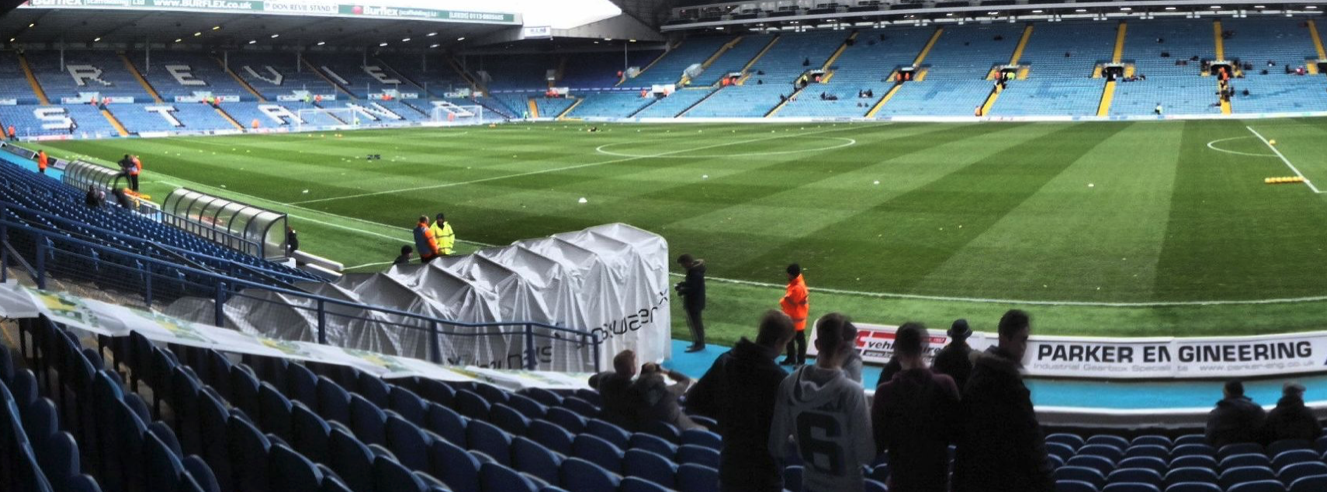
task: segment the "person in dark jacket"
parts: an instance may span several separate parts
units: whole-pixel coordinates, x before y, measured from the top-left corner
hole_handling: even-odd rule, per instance
[[[1312,443],[1322,436],[1323,428],[1321,423],[1305,405],[1303,398],[1305,387],[1297,382],[1288,382],[1283,387],[1283,396],[1278,402],[1276,407],[1268,414],[1263,427],[1264,433],[1264,443],[1269,444],[1277,441],[1291,439],[1301,439]]]
[[[752,342],[744,337],[728,352],[720,356],[688,393],[687,406],[690,411],[716,419],[725,444],[721,451],[720,464],[720,488],[722,492],[781,492],[784,487],[781,470],[765,448],[779,386],[788,374],[774,361],[793,337],[794,329],[791,319],[779,311],[769,309],[761,319],[756,341]]]
[[[1266,413],[1262,408],[1244,395],[1244,387],[1240,381],[1229,381],[1224,385],[1223,392],[1224,398],[1216,403],[1216,407],[1210,412],[1206,426],[1206,437],[1208,444],[1218,449],[1228,444],[1261,442],[1263,424],[1266,418]]]
[[[403,245],[400,250],[400,255],[393,261],[393,265],[404,265],[409,263],[413,253],[413,248],[409,245]]]
[[[973,349],[966,343],[972,331],[965,319],[959,319],[953,323],[947,334],[951,340],[950,344],[939,351],[934,360],[933,371],[950,376],[960,389],[964,388],[973,368],[972,355]]]
[[[893,379],[894,375],[902,371],[902,366],[899,360],[896,351],[883,367],[876,384],[877,387]]]
[[[706,267],[703,259],[695,259],[689,254],[683,254],[678,259],[679,265],[686,271],[684,280],[675,286],[678,293],[682,298],[684,310],[686,314],[686,322],[691,334],[693,343],[685,352],[696,352],[705,349],[705,331],[702,316],[706,301],[705,278]]]
[[[654,421],[666,422],[681,430],[700,429],[704,428],[690,419],[682,410],[679,400],[687,392],[693,380],[678,371],[665,369],[657,363],[650,362],[642,365],[639,378],[631,385],[640,401],[638,409],[637,422],[641,425]],[[669,384],[667,380],[671,380],[673,384]]]
[[[929,335],[920,323],[905,323],[897,332],[893,348],[903,369],[877,389],[872,407],[872,425],[877,452],[888,452],[890,473],[888,487],[891,492],[947,492],[949,475],[948,445],[954,441],[958,425],[959,391],[951,377],[928,370],[923,356],[929,345]]]
[[[999,343],[976,360],[970,379],[961,396],[961,419],[964,428],[958,443],[952,479],[954,492],[1051,492],[1054,488],[1042,430],[1036,418],[1029,391],[1021,377],[1022,361],[1026,353],[1030,328],[1030,317],[1022,310],[1011,310],[1002,317],[998,327]]]
[[[624,350],[616,355],[613,360],[614,371],[597,374],[589,382],[590,386],[599,392],[603,400],[601,418],[622,428],[632,431],[636,430],[642,399],[633,387],[633,377],[637,374],[636,355],[632,350]]]
[[[300,245],[297,231],[295,231],[292,227],[288,226],[286,227],[287,249],[287,256],[293,256],[295,251],[299,250]]]

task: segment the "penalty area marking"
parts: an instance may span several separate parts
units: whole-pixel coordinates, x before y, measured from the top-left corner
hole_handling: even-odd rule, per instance
[[[680,155],[643,155],[622,153],[605,150],[611,147],[630,144],[626,142],[601,145],[594,150],[599,153],[612,156],[634,158],[657,158],[680,159],[698,159],[711,158],[716,159],[742,157],[753,157],[770,156],[814,152],[831,151],[856,145],[857,141],[855,139],[839,137],[811,137],[816,139],[829,140],[838,140],[840,144],[816,148],[808,148],[784,151],[757,152],[713,155],[688,155],[684,153]]]
[[[1258,138],[1298,176],[1304,180],[1303,182],[1315,193],[1319,194],[1323,193],[1290,162],[1278,149],[1259,133],[1250,126],[1245,127]]]
[[[1212,150],[1225,153],[1251,157],[1263,157],[1274,158],[1278,155],[1272,154],[1260,154],[1250,153],[1226,149],[1218,147],[1215,145],[1223,142],[1257,138],[1252,136],[1244,136],[1240,137],[1234,137],[1214,140],[1207,143],[1207,147]]]

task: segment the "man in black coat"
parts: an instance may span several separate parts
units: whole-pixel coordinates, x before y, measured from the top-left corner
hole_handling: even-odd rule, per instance
[[[639,393],[633,388],[633,379],[637,372],[637,358],[632,350],[624,350],[616,355],[613,360],[614,370],[594,375],[589,381],[589,385],[600,393],[603,403],[601,416],[604,420],[631,431],[638,429],[638,417],[643,403]]]
[[[1022,362],[1027,350],[1031,322],[1026,312],[1012,309],[1002,317],[999,326],[999,345],[989,349],[976,361],[969,381],[962,394],[963,433],[958,443],[952,481],[954,492],[1051,492],[1054,488],[1042,430],[1036,418],[1029,391],[1021,377]]]
[[[781,312],[770,310],[762,316],[756,342],[742,338],[732,350],[722,355],[688,393],[687,406],[689,410],[716,419],[725,444],[720,457],[720,485],[722,492],[781,492],[783,488],[782,472],[766,449],[776,400],[780,386],[788,374],[774,361],[794,335],[793,321]]]
[[[960,391],[965,387],[973,368],[972,353],[972,348],[966,343],[972,331],[965,319],[959,319],[953,323],[947,334],[951,340],[950,344],[939,351],[934,360],[933,370],[938,373],[948,375],[953,379]]]
[[[871,411],[874,437],[878,452],[888,452],[890,471],[888,490],[899,492],[947,492],[949,479],[949,461],[948,446],[953,442],[959,422],[959,392],[952,378],[928,369],[923,357],[928,347],[929,335],[922,324],[909,322],[898,328],[894,345],[902,370],[877,389]]]
[[[683,302],[687,325],[691,333],[693,344],[685,350],[689,353],[702,350],[706,347],[704,326],[702,318],[702,312],[705,307],[706,297],[704,276],[706,271],[706,267],[703,259],[695,259],[689,254],[683,254],[678,259],[679,265],[686,271],[684,281],[677,284],[676,289]]]
[[[1264,443],[1269,444],[1277,441],[1289,439],[1301,439],[1310,442],[1315,442],[1323,433],[1323,428],[1321,423],[1305,405],[1303,398],[1305,387],[1299,383],[1291,382],[1283,385],[1283,395],[1273,410],[1269,412],[1264,425]]]
[[[1266,418],[1265,410],[1244,395],[1244,387],[1240,381],[1228,381],[1223,388],[1223,398],[1209,414],[1206,429],[1207,443],[1217,449],[1228,444],[1261,442],[1263,425]]]

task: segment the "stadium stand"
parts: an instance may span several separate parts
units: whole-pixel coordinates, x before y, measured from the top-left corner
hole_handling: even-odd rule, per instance
[[[605,90],[613,87],[622,79],[616,74],[624,70],[624,58],[620,52],[601,52],[599,53],[581,53],[569,54],[566,59],[565,70],[557,85],[573,89],[596,90]],[[629,50],[625,59],[627,67],[644,68],[664,53],[658,50]]]
[[[806,33],[785,35],[749,69],[753,78],[764,83],[752,83],[749,78],[745,84],[727,88],[715,94],[687,113],[687,117],[708,117],[723,116],[756,117],[764,116],[780,104],[780,95],[792,96],[795,92],[794,82],[810,70],[819,70],[850,34],[843,31],[817,31]],[[806,92],[815,91],[820,85],[810,84]]]
[[[710,87],[718,84],[721,78],[731,73],[741,72],[774,39],[774,35],[764,34],[752,34],[750,35],[742,36],[732,48],[724,52],[698,77],[691,81],[690,86]]]
[[[153,53],[152,64],[148,67],[142,59],[130,58],[144,78],[159,94],[165,102],[174,102],[176,97],[196,97],[202,94],[223,97],[237,97],[242,101],[253,101],[257,98],[226,72],[220,61],[211,55],[194,53],[168,51],[163,53]]]
[[[672,118],[679,116],[682,112],[695,105],[718,90],[725,90],[723,89],[708,90],[704,89],[685,89],[673,93],[655,102],[636,114],[637,117]]]
[[[673,84],[679,82],[683,75],[685,70],[692,65],[701,64],[735,38],[730,36],[705,36],[689,38],[662,55],[650,66],[646,67],[639,75],[622,85],[633,87],[647,87],[657,84]]]
[[[565,98],[551,98],[540,96],[534,96],[533,98],[538,108],[539,116],[546,118],[558,117],[575,103],[575,99]]]
[[[328,96],[335,94],[344,95],[328,80],[312,69],[307,60],[297,64],[297,57],[284,54],[235,53],[229,56],[229,63],[231,70],[240,76],[243,80],[269,100],[277,100],[279,96],[292,96],[298,91],[307,91],[312,94]]]
[[[899,29],[875,29],[862,31],[830,68],[833,75],[826,84],[814,85],[807,92],[817,94],[816,89],[838,96],[839,100],[823,100],[818,97],[801,97],[787,104],[778,114],[785,116],[863,116],[872,105],[895,84],[887,78],[897,68],[910,65],[928,41],[934,30],[923,28],[903,28]],[[857,98],[859,91],[871,91],[875,98]]]
[[[18,56],[12,52],[0,52],[0,99],[14,99],[16,104],[23,105],[39,104],[40,102],[32,90],[31,85],[21,67]]]
[[[1099,63],[1111,61],[1118,24],[1114,22],[1078,22],[1039,23],[1034,25],[1034,30],[1020,59],[1020,64],[1030,65],[1030,79],[1061,79],[1088,78],[1092,76],[1094,67]]]
[[[388,67],[373,60],[368,60],[368,64],[364,65],[364,60],[343,56],[319,55],[309,57],[308,62],[344,91],[360,99],[368,98],[370,94],[379,94],[386,90],[414,91],[418,88]]]
[[[133,97],[135,102],[151,102],[151,97],[126,65],[125,59],[115,53],[107,51],[66,51],[62,57],[56,52],[29,52],[26,56],[35,75],[52,103],[59,103],[64,97],[84,103],[85,99],[82,95],[96,94],[101,98],[110,97]]]
[[[562,57],[553,55],[539,54],[501,54],[467,57],[468,68],[478,75],[486,72],[491,80],[485,83],[490,91],[517,90],[543,90],[549,87],[547,72],[551,70],[555,72],[559,70]]]
[[[569,116],[574,117],[597,117],[606,118],[619,117],[624,118],[633,114],[656,101],[654,98],[642,98],[638,92],[630,91],[613,91],[584,94],[584,102],[574,108]]]
[[[1146,80],[1117,84],[1110,115],[1151,115],[1158,104],[1163,105],[1165,114],[1219,114],[1216,79],[1201,76],[1202,62],[1214,58],[1213,28],[1211,21],[1150,20],[1145,22],[1128,22],[1127,39],[1124,54],[1124,63],[1133,63],[1137,74],[1145,76]]]
[[[400,55],[386,55],[377,59],[383,67],[400,75],[406,80],[419,87],[427,89],[427,94],[437,97],[442,97],[447,93],[462,89],[469,89],[470,85],[463,77],[449,66],[446,61],[436,59],[425,59]]]
[[[1236,94],[1231,105],[1236,113],[1268,113],[1327,110],[1327,94],[1320,77],[1287,73],[1285,68],[1297,69],[1316,58],[1312,40],[1304,23],[1298,19],[1275,18],[1223,19],[1223,28],[1231,32],[1232,36],[1224,41],[1226,56],[1232,60],[1244,64],[1243,77],[1232,81]],[[1249,96],[1243,95],[1243,90],[1249,90]]]
[[[229,130],[237,129],[210,106],[200,102],[186,103],[166,103],[111,105],[110,110],[130,133],[153,132],[203,132]]]

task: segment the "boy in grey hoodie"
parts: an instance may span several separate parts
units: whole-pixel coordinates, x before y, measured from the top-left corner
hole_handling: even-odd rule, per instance
[[[832,313],[821,318],[816,325],[816,347],[819,352],[814,365],[803,366],[781,383],[775,406],[768,449],[776,459],[782,459],[790,436],[796,445],[797,452],[805,464],[802,491],[807,492],[829,492],[863,490],[865,485],[862,466],[874,459],[875,451],[863,387],[847,378],[841,367],[855,348],[857,330],[843,314]]]

